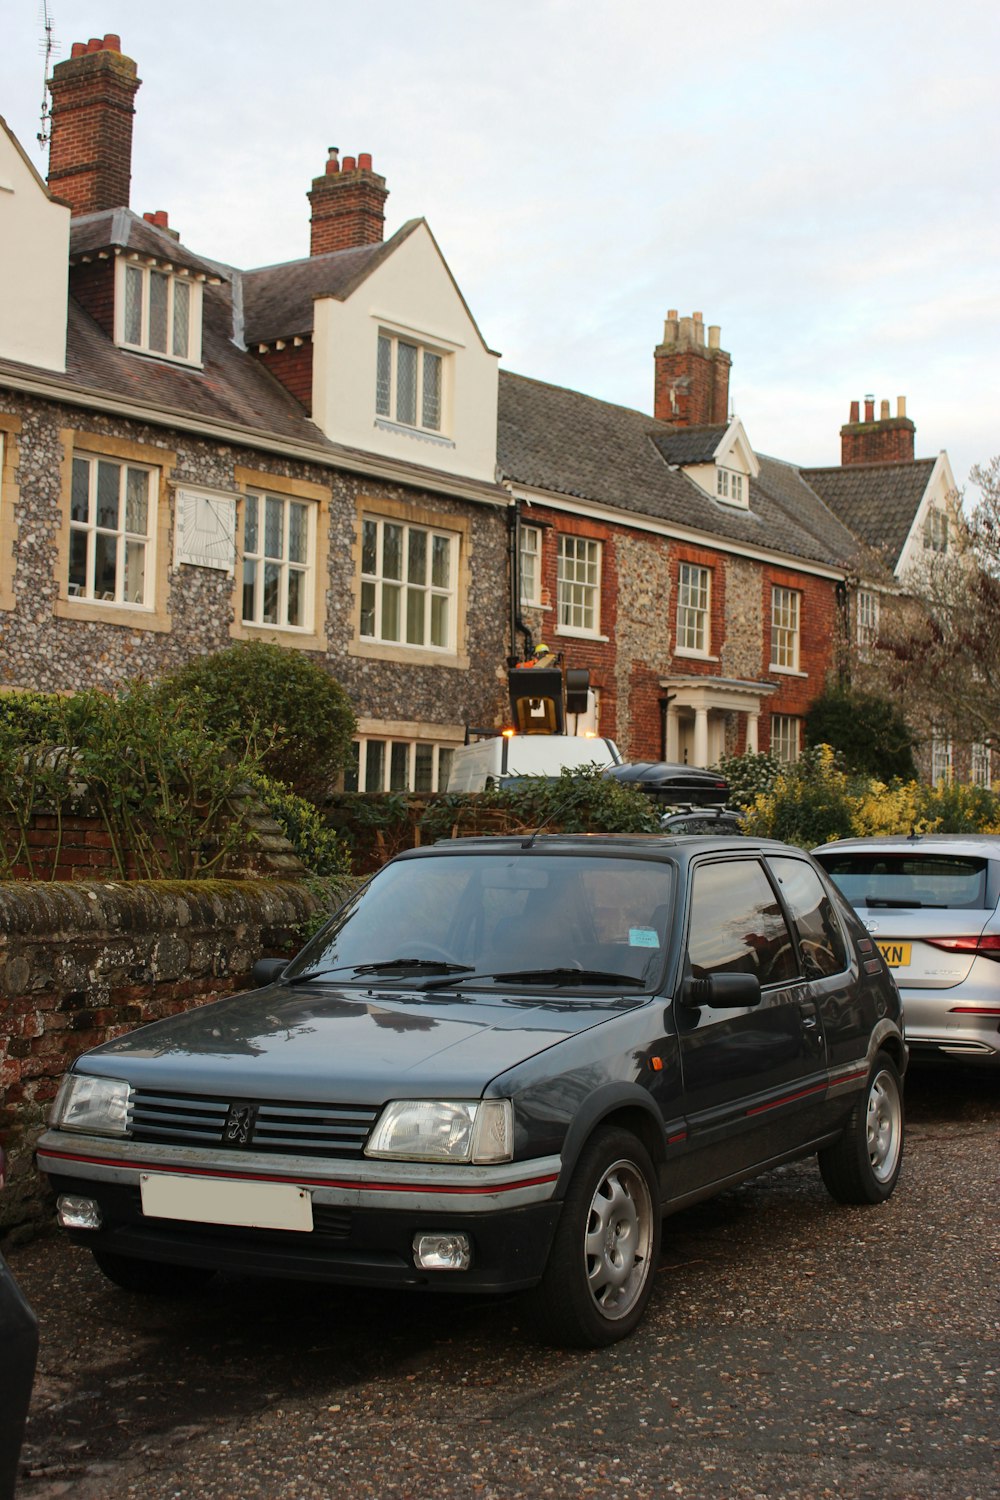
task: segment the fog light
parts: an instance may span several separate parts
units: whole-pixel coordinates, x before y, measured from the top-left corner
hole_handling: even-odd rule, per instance
[[[414,1262],[419,1268],[437,1270],[467,1270],[471,1264],[471,1249],[469,1237],[462,1233],[441,1233],[437,1234],[416,1234],[413,1241]]]
[[[99,1205],[95,1200],[86,1197],[71,1195],[61,1195],[57,1201],[57,1218],[60,1225],[65,1228],[96,1230],[102,1228],[103,1218]]]

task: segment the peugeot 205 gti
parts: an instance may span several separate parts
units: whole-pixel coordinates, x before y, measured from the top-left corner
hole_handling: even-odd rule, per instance
[[[902,1076],[907,1062],[897,989],[875,944],[819,867],[801,850],[746,837],[533,836],[449,841],[401,854],[358,890],[292,962],[254,971],[260,988],[143,1027],[80,1056],[63,1083],[37,1154],[58,1195],[58,1219],[113,1281],[131,1290],[185,1289],[223,1268],[359,1285],[501,1292],[534,1288],[550,1338],[595,1347],[626,1336],[640,1320],[652,1290],[662,1216],[787,1161],[815,1152],[826,1186],[842,1203],[881,1203],[895,1189],[903,1146]]]

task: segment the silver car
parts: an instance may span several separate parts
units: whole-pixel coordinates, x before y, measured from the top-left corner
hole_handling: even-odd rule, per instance
[[[930,834],[838,840],[817,848],[813,853],[858,913],[875,940],[895,978],[902,997],[906,1038],[913,1058],[937,1058],[1000,1066],[1000,836]]]

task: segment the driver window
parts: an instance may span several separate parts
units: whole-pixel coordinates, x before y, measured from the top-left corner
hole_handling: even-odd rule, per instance
[[[762,986],[789,982],[797,977],[797,966],[792,939],[773,888],[759,862],[744,859],[703,864],[694,870],[688,943],[689,973],[695,978],[704,978],[716,973],[741,972],[756,975]]]

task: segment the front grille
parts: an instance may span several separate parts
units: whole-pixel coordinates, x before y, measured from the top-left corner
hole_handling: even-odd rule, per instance
[[[252,1153],[301,1155],[345,1159],[359,1158],[379,1110],[375,1107],[341,1104],[264,1101],[181,1095],[142,1089],[133,1091],[130,1108],[131,1137],[136,1143],[198,1145]],[[230,1110],[245,1111],[248,1105],[251,1121],[244,1139],[225,1139]]]

